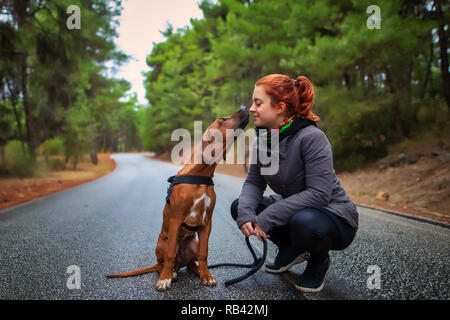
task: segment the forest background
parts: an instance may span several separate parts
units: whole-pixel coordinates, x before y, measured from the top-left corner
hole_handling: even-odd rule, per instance
[[[118,17],[121,12],[121,1],[81,0],[0,0],[0,176],[33,176],[39,157],[44,158],[50,168],[76,167],[80,157],[89,154],[93,164],[98,161],[97,154],[108,152],[154,151],[158,154],[170,151],[177,142],[170,142],[171,133],[179,127],[193,131],[194,120],[201,120],[208,124],[218,117],[232,113],[242,104],[250,106],[254,83],[266,74],[281,73],[293,77],[304,75],[311,79],[316,89],[316,101],[313,110],[322,120],[317,124],[328,136],[332,145],[336,171],[351,171],[385,156],[390,146],[406,140],[425,136],[444,143],[449,137],[450,80],[448,60],[448,3],[437,1],[351,1],[237,0],[203,1],[198,4],[205,16],[201,19],[191,19],[191,24],[185,28],[175,30],[170,25],[162,32],[166,41],[155,44],[147,59],[148,68],[145,82],[148,105],[139,105],[126,80],[107,77],[105,62],[112,61],[119,66],[130,58],[114,46]],[[83,28],[71,30],[67,25],[67,8],[74,4],[80,8]]]

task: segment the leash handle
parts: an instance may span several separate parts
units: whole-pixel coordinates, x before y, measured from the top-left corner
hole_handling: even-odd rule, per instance
[[[234,284],[246,279],[257,272],[262,266],[264,263],[266,258],[267,252],[267,245],[266,240],[263,240],[263,246],[264,246],[263,250],[263,254],[262,258],[256,259],[256,255],[254,255],[254,252],[248,240],[248,237],[246,237],[246,241],[249,248],[252,254],[255,258],[252,269],[245,274],[237,278],[229,280],[225,282],[225,286],[227,287]]]
[[[257,258],[257,257],[250,243],[248,235],[247,237],[246,235],[245,240],[247,245],[250,251],[255,262],[256,262]],[[265,241],[264,239],[264,243],[265,245]]]
[[[234,266],[239,267],[250,268],[252,269],[245,274],[236,278],[226,281],[225,284],[226,287],[230,285],[234,284],[246,279],[255,273],[261,268],[264,263],[266,259],[267,253],[267,244],[266,240],[263,240],[263,256],[258,259],[250,243],[249,239],[246,235],[245,240],[248,248],[252,255],[254,262],[250,264],[227,263],[217,264],[211,265],[207,267],[210,269],[223,266]]]

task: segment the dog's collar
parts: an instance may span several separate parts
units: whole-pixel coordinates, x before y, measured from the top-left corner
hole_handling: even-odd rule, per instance
[[[185,175],[183,176],[173,176],[169,177],[167,181],[171,184],[170,185],[167,191],[166,202],[170,204],[170,198],[173,187],[177,184],[184,183],[188,184],[205,185],[211,186],[215,185],[211,177],[199,176],[189,175]]]

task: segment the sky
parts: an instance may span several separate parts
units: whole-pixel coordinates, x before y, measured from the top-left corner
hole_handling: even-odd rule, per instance
[[[146,63],[146,56],[150,54],[153,46],[153,42],[157,43],[165,40],[164,36],[159,32],[166,29],[169,23],[173,26],[174,30],[190,25],[190,18],[201,19],[204,15],[198,6],[201,0],[123,0],[122,5],[123,9],[119,21],[120,25],[117,29],[118,36],[115,40],[117,48],[132,57],[129,61],[118,68],[117,73],[112,75],[117,78],[123,78],[129,81],[132,87],[129,93],[136,92],[138,97],[138,103],[144,105],[149,105],[148,101],[145,97],[145,90],[143,82],[145,77],[142,73],[150,70]]]

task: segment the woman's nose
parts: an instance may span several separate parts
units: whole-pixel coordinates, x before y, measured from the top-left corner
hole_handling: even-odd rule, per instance
[[[249,112],[255,112],[256,110],[255,104],[252,104],[252,105],[249,110]]]

